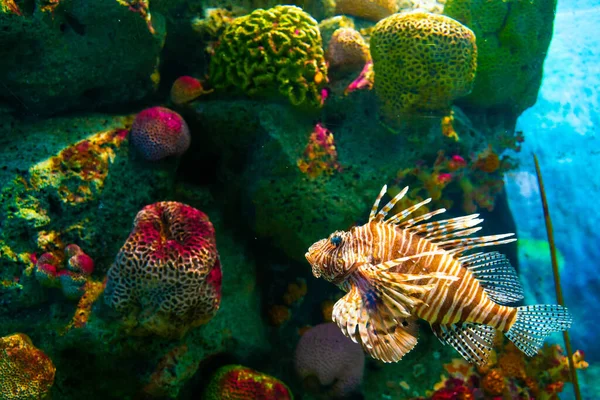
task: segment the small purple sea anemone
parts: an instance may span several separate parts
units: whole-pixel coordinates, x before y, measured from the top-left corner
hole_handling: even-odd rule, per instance
[[[141,111],[137,116],[131,128],[130,141],[134,147],[146,160],[155,161],[162,159],[169,156],[180,156],[189,148],[191,140],[190,132],[186,123],[179,114],[169,109],[162,107],[153,107]]]

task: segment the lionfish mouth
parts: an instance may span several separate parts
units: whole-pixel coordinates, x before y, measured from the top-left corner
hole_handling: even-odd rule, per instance
[[[311,252],[306,252],[305,257],[309,263],[309,264],[313,265],[313,262],[314,260],[310,253]]]

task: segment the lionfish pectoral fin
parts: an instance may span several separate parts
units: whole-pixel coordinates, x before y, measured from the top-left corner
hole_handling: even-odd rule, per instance
[[[489,356],[492,349],[496,330],[491,326],[469,323],[462,323],[449,325],[432,324],[431,327],[437,338],[444,344],[449,344],[466,360],[470,363],[480,366],[486,365]]]
[[[384,362],[394,362],[399,360],[417,344],[418,326],[416,321],[406,309],[402,314],[372,286],[365,282],[360,289],[357,285],[351,284],[348,293],[334,304],[332,316],[334,321],[340,328],[345,335],[355,342],[360,343],[365,351],[371,356]]]

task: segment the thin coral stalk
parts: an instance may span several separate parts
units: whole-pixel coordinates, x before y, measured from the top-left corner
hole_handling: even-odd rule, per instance
[[[535,154],[533,154],[536,170],[537,177],[543,209],[551,257],[557,301],[562,306],[564,306],[564,300],[560,280],[556,250],[553,233],[553,229],[548,205],[540,168],[538,160]],[[575,396],[576,400],[581,400],[581,395],[578,381],[577,372],[574,365],[573,358],[573,354],[569,334],[566,329],[563,334],[571,378],[574,388]]]

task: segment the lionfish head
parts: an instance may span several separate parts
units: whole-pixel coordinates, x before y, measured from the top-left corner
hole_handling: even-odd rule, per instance
[[[311,246],[305,256],[312,268],[313,275],[317,278],[322,277],[329,281],[338,281],[345,271],[349,260],[347,243],[348,233],[341,231],[336,231],[327,238],[319,240]]]

